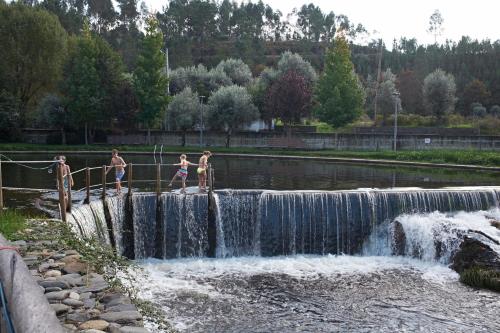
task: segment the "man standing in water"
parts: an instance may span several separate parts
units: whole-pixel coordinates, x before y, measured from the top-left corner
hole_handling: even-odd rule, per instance
[[[116,188],[117,194],[121,194],[121,181],[125,174],[125,170],[126,164],[122,157],[121,158],[118,154],[118,150],[113,148],[112,153],[112,157],[110,166],[107,168],[106,173],[107,174],[111,168],[115,167],[115,172]]]
[[[202,156],[200,157],[197,171],[199,180],[199,188],[200,192],[202,192],[206,191],[207,172],[208,166],[208,158],[212,155],[210,151],[204,151]]]

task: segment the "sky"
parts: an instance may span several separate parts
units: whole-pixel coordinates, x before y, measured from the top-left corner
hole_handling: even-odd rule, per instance
[[[304,4],[313,3],[321,8],[324,13],[332,11],[336,14],[343,14],[348,16],[351,22],[357,24],[361,22],[374,38],[382,38],[387,46],[391,46],[393,38],[408,37],[415,37],[420,44],[434,43],[434,36],[427,32],[429,25],[429,18],[436,9],[440,11],[444,21],[443,25],[444,31],[438,42],[443,42],[447,39],[458,41],[464,34],[474,38],[495,40],[500,39],[500,26],[498,22],[500,13],[500,0],[478,0],[470,1],[448,0],[380,0],[376,1],[368,0],[263,0],[264,3],[269,4],[274,10],[279,9],[285,16],[295,8],[299,8]],[[168,0],[144,0],[150,9],[160,11]]]

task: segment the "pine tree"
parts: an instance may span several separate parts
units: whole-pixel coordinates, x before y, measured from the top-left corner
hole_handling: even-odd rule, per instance
[[[140,111],[138,115],[139,120],[148,128],[148,141],[150,141],[150,131],[161,119],[169,100],[167,93],[168,78],[165,72],[165,57],[161,50],[163,43],[163,34],[158,28],[158,22],[154,17],[150,17],[147,21],[146,35],[143,41],[139,56],[137,62],[137,66],[134,75],[134,85],[140,106]]]
[[[317,85],[315,95],[318,104],[316,108],[315,113],[319,119],[335,127],[341,127],[357,119],[363,113],[364,95],[363,90],[354,71],[352,63],[350,59],[350,51],[346,40],[342,35],[335,39],[334,46],[327,51],[325,62],[325,69]]]

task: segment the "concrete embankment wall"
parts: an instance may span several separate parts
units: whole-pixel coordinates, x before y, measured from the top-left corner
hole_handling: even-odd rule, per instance
[[[373,134],[369,133],[361,134],[343,133],[328,134],[316,133],[295,133],[289,140],[284,134],[278,133],[237,132],[230,136],[230,147],[284,148],[314,149],[363,150],[391,150],[393,145],[393,136],[386,134]],[[500,136],[468,136],[430,135],[405,135],[398,136],[397,143],[398,149],[405,150],[448,149],[462,150],[466,149],[495,150],[500,151]],[[139,132],[130,134],[107,136],[107,143],[116,145],[125,144],[148,144],[147,133]],[[162,144],[170,146],[182,146],[182,134],[171,132],[152,132],[151,137],[151,144]],[[206,146],[222,147],[226,145],[226,135],[222,133],[209,132],[204,134],[203,141]],[[200,146],[200,136],[198,132],[188,132],[186,136],[186,146]]]
[[[9,310],[16,333],[29,333],[40,332],[63,333],[64,331],[57,318],[54,311],[49,304],[38,284],[34,280],[22,258],[16,251],[5,249],[0,251],[0,279],[3,284]],[[0,247],[10,245],[1,234],[0,237]]]

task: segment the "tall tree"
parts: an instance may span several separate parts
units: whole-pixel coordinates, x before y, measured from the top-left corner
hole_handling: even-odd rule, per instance
[[[158,21],[153,17],[149,17],[147,21],[146,34],[142,42],[140,53],[137,62],[137,66],[134,75],[134,86],[139,101],[140,107],[139,119],[148,130],[148,142],[150,142],[150,132],[151,128],[158,124],[161,119],[169,100],[167,93],[168,78],[165,72],[165,57],[162,51],[163,41],[163,35],[158,26]]]
[[[208,122],[211,128],[226,131],[226,147],[230,147],[230,138],[233,131],[242,127],[258,118],[258,110],[252,102],[252,98],[245,88],[235,85],[226,87],[222,87],[210,96],[208,103],[209,112],[208,113]]]
[[[319,80],[315,94],[318,105],[315,112],[319,119],[333,126],[338,127],[343,126],[357,119],[363,113],[364,93],[356,75],[354,72],[353,65],[350,59],[350,52],[348,44],[344,36],[339,35],[335,40],[333,46],[327,52],[325,62],[325,69]]]
[[[463,103],[464,101],[463,110],[463,114],[466,116],[471,115],[472,110],[471,103],[479,103],[483,105],[488,105],[489,101],[491,95],[488,89],[484,83],[477,79],[473,79],[465,88],[463,94]]]
[[[435,42],[436,44],[437,42],[437,38],[442,35],[443,29],[444,31],[443,26],[444,20],[439,10],[436,9],[430,17],[429,20],[429,25],[428,32],[432,34],[434,36]]]
[[[423,99],[422,92],[422,82],[417,76],[415,72],[410,70],[405,70],[398,75],[396,82],[396,86],[401,95],[401,101],[403,110],[408,113],[414,114],[418,114],[423,115],[424,111],[422,99]]]
[[[382,81],[379,86],[379,90],[377,100],[376,102],[380,111],[383,117],[382,124],[386,126],[388,116],[393,113],[396,96],[395,96],[398,92],[396,86],[396,76],[392,72],[389,67],[382,75]]]
[[[193,129],[196,124],[200,122],[200,112],[203,112],[204,105],[200,103],[198,95],[192,92],[191,88],[188,87],[174,97],[168,106],[167,115],[168,122],[171,124],[171,128],[182,132],[182,146],[185,146],[186,142],[186,131]]]
[[[294,71],[289,71],[279,80],[274,83],[269,90],[265,108],[270,117],[279,119],[290,128],[291,124],[299,122],[302,118],[310,115],[310,111],[312,95],[312,90],[305,79]]]
[[[19,112],[19,126],[26,126],[28,107],[46,92],[55,86],[61,76],[67,48],[67,35],[56,16],[38,8],[29,7],[18,3],[0,4],[0,89],[9,92],[18,102]]]
[[[440,69],[437,69],[425,78],[423,86],[423,91],[424,105],[429,114],[436,116],[441,123],[446,113],[450,113],[454,110],[456,99],[455,95],[456,89],[455,81],[453,75],[447,73]]]

